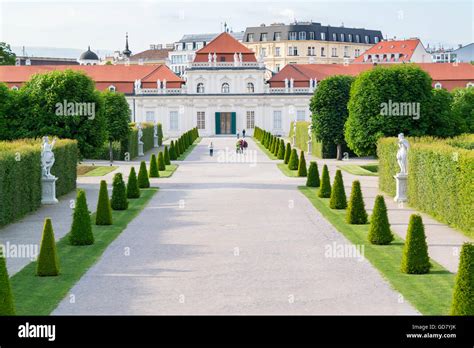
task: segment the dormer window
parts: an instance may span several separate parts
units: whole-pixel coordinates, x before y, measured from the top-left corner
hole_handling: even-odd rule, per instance
[[[314,32],[309,32],[309,38],[310,40],[314,40]]]
[[[356,42],[359,43],[360,43],[360,37],[357,33],[355,37],[356,38]]]
[[[367,35],[365,35],[365,43],[368,44],[370,43],[369,36]]]
[[[296,40],[297,38],[297,33],[295,32],[289,32],[289,40]]]
[[[337,41],[337,34],[335,33],[334,32],[332,36],[333,40],[333,41]]]
[[[253,42],[254,40],[254,35],[253,33],[249,33],[247,36],[247,42]]]
[[[474,82],[468,82],[466,85],[467,88],[474,87]]]
[[[306,40],[306,32],[302,31],[303,32],[299,32],[299,40]]]
[[[375,37],[374,40],[375,43],[378,43],[379,41],[379,37]]]
[[[221,87],[221,93],[225,93],[226,94],[230,93],[230,87],[228,83],[223,83]]]
[[[204,85],[203,83],[198,83],[197,88],[197,93],[199,94],[203,94],[205,92]]]
[[[267,41],[267,33],[262,33],[261,36],[261,41]]]
[[[255,89],[254,88],[254,84],[250,82],[248,83],[247,84],[247,92],[250,93],[254,93]]]
[[[325,41],[326,39],[325,33],[323,31],[321,34],[321,40]]]
[[[274,36],[274,40],[276,41],[280,41],[281,39],[281,32],[275,32]]]
[[[352,42],[352,34],[348,34],[348,41],[351,42]]]
[[[108,88],[109,91],[111,92],[115,92],[116,91],[116,87],[114,85],[110,85]]]
[[[434,86],[435,89],[441,89],[442,88],[442,84],[439,82],[437,82]]]
[[[342,42],[346,41],[345,40],[345,36],[342,32],[340,35],[340,37]]]
[[[16,91],[20,90],[19,89],[17,86],[13,86],[12,85],[11,90]]]

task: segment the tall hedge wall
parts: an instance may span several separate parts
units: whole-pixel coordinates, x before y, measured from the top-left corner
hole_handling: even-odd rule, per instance
[[[302,121],[298,121],[296,129],[296,146],[302,150],[307,151],[307,143],[309,138],[308,135],[308,126],[312,123],[310,122]],[[315,140],[315,136],[313,134],[312,141],[312,155],[320,158],[324,158],[323,155],[323,144]],[[289,135],[290,139],[293,137],[293,126],[294,122],[291,122],[290,131]]]
[[[439,220],[459,229],[469,236],[474,236],[474,174],[474,151],[472,147],[474,143],[474,134],[457,137],[452,139],[442,140],[430,137],[408,138],[411,145],[408,156],[408,189],[407,193],[409,205],[433,216]],[[396,158],[396,153],[398,149],[396,138],[383,138],[378,141],[377,152],[379,159],[379,189],[393,196],[395,195],[395,181],[393,177],[399,170]]]
[[[37,139],[28,139],[8,142],[0,142],[0,227],[10,223],[39,208],[41,204],[41,141]],[[55,154],[55,163],[52,169],[52,173],[58,177],[56,184],[57,192],[58,197],[76,188],[76,167],[78,152],[77,142],[72,140],[58,140],[53,150]]]
[[[130,160],[138,156],[138,130],[135,123],[130,123],[131,131],[127,140],[121,142],[121,156],[123,161],[125,153],[130,153]],[[154,144],[154,123],[141,123],[143,134],[142,140],[144,144],[143,147],[143,151],[145,152],[153,148]]]

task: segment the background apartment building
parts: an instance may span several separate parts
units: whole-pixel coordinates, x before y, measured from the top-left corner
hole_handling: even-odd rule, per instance
[[[311,22],[297,22],[287,25],[280,23],[268,25],[263,24],[257,27],[247,27],[242,42],[256,53],[258,59],[263,59],[266,67],[274,72],[278,72],[287,64],[330,63],[349,63],[355,58],[362,54],[369,48],[383,39],[381,31],[354,28],[323,26],[319,23]]]

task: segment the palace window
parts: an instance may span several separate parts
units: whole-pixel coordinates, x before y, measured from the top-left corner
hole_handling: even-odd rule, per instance
[[[289,40],[296,40],[297,38],[297,32],[289,32]]]
[[[17,91],[20,89],[16,86],[12,86],[11,89],[12,90]]]
[[[365,35],[365,43],[368,44],[370,43],[369,38],[369,36],[367,35]]]
[[[261,41],[267,41],[267,33],[262,33],[261,36]]]
[[[275,110],[273,113],[273,129],[281,129],[282,127],[282,112],[280,111]]]
[[[281,51],[280,47],[275,47],[275,55],[276,57],[280,57],[280,51]]]
[[[291,56],[298,56],[298,50],[296,46],[291,46],[289,47],[288,48],[288,55]]]
[[[111,84],[108,88],[109,91],[114,92],[116,91],[116,87],[112,85]]]
[[[379,37],[374,37],[374,42],[377,43],[379,42]]]
[[[352,34],[348,34],[348,41],[351,42],[352,42]]]
[[[323,47],[321,47],[321,57],[325,57],[325,48]]]
[[[223,83],[221,87],[221,93],[230,93],[230,87],[228,83]]]
[[[197,128],[200,129],[205,129],[205,112],[201,111],[198,111],[197,114]]]
[[[310,56],[314,56],[316,55],[315,52],[315,47],[308,47],[308,54],[306,55]]]
[[[324,32],[322,32],[321,35],[321,40],[325,41],[326,40],[326,36]]]
[[[333,33],[332,38],[333,36],[333,41],[337,41],[337,34],[335,33]]]
[[[255,112],[253,111],[247,111],[246,114],[246,127],[247,129],[251,129],[255,128]]]
[[[359,57],[360,55],[360,49],[355,49],[355,57]]]
[[[193,50],[193,44],[192,42],[190,43],[186,43],[186,50],[191,51],[189,50]]]
[[[342,32],[340,35],[340,37],[342,42],[346,41],[345,40],[345,36]]]
[[[197,86],[197,93],[201,94],[205,93],[205,91],[204,84],[202,83],[198,83]]]
[[[261,55],[262,57],[266,57],[267,56],[267,52],[266,48],[261,48]]]
[[[297,110],[296,116],[296,120],[299,121],[305,121],[306,117],[306,113],[305,110]]]
[[[169,129],[172,131],[176,131],[179,129],[178,118],[178,111],[170,111],[169,116]]]
[[[254,88],[254,84],[252,82],[248,82],[250,83],[247,83],[247,92],[250,93],[254,93],[255,89]]]
[[[154,123],[155,119],[154,111],[146,111],[146,122],[149,122]]]
[[[357,33],[355,37],[356,38],[356,42],[359,43],[360,43],[360,37]]]
[[[254,40],[254,35],[253,33],[249,33],[247,36],[247,42],[253,42]]]
[[[299,32],[299,40],[306,40],[306,32],[302,31],[303,32]]]
[[[348,58],[349,56],[350,58],[349,51],[349,46],[344,46],[344,57]]]
[[[274,36],[274,40],[276,41],[280,41],[281,39],[281,32],[275,32]]]
[[[314,40],[315,37],[314,32],[309,32],[309,40]]]
[[[338,56],[337,53],[337,48],[333,47],[332,50],[331,55],[332,57],[336,57]]]

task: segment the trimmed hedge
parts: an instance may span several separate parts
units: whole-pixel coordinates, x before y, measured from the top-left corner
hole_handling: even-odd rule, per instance
[[[300,150],[300,155],[298,167],[298,176],[301,177],[306,177],[307,175],[307,170],[306,163],[304,155],[304,151]]]
[[[13,295],[7,268],[6,263],[5,257],[0,252],[0,316],[10,316],[15,315],[15,309]]]
[[[113,188],[111,202],[111,208],[114,210],[125,210],[128,208],[128,204],[126,188],[123,178],[121,173],[115,173],[113,181]]]
[[[291,170],[298,170],[299,160],[296,149],[294,147],[291,151],[290,160],[289,158],[288,168]]]
[[[138,130],[136,127],[136,123],[130,123],[131,130],[127,139],[121,142],[121,160],[126,159],[124,154],[129,153],[129,161],[137,157],[138,157]],[[143,134],[142,138],[143,146],[143,151],[144,153],[154,147],[154,124],[142,122],[141,125]]]
[[[139,198],[140,196],[140,190],[138,184],[137,176],[134,167],[131,167],[131,168],[128,179],[126,192],[127,190],[127,198],[132,199]]]
[[[150,160],[149,178],[154,178],[159,177],[159,172],[155,154],[152,154]]]
[[[36,274],[39,276],[55,276],[59,275],[59,261],[57,252],[56,247],[56,243],[53,230],[52,223],[50,218],[46,218],[44,224],[42,237],[39,256],[38,258]]]
[[[105,180],[101,180],[97,206],[96,213],[96,218],[95,225],[113,225],[112,218],[112,211],[110,202],[108,194],[107,184]]]
[[[306,151],[308,146],[308,138],[309,140],[308,131],[308,126],[312,123],[305,121],[298,121],[296,128],[296,147],[302,150]],[[321,158],[328,158],[328,156],[324,157],[323,148],[323,144],[315,140],[317,136],[313,135],[312,140],[312,155]],[[292,121],[290,125],[290,129],[289,136],[291,143],[293,138],[293,125],[294,121]]]
[[[69,241],[71,245],[81,246],[84,245],[92,245],[94,242],[94,237],[92,232],[90,212],[89,213],[86,197],[85,191],[78,188],[73,215],[73,219],[71,229],[69,233]]]
[[[451,315],[455,315],[474,316],[474,245],[471,243],[464,243],[461,250],[458,272],[456,277],[451,310]]]
[[[366,211],[360,184],[359,180],[354,180],[352,186],[351,194],[346,214],[346,219],[347,223],[352,224],[368,224],[368,216]]]
[[[417,214],[412,214],[410,218],[405,243],[404,245],[401,266],[401,272],[409,274],[423,274],[428,273],[431,266],[428,253],[428,247],[426,242],[426,238],[424,230],[424,227],[421,216]]]
[[[41,203],[41,139],[25,139],[21,140],[0,142],[0,227],[19,219],[40,207]],[[67,139],[58,139],[53,149],[55,156],[55,162],[50,173],[58,177],[56,184],[56,193],[58,197],[76,189],[76,167],[78,155],[77,141]]]
[[[329,205],[331,209],[347,209],[347,201],[344,186],[341,170],[337,170],[335,176],[331,192]]]
[[[373,211],[371,218],[370,225],[368,233],[368,239],[371,244],[380,245],[388,245],[393,241],[394,237],[390,229],[390,226],[388,218],[387,210],[384,198],[382,195],[377,195],[375,201]]]
[[[331,187],[329,173],[326,163],[323,167],[321,179],[321,184],[320,189],[318,195],[321,198],[330,198],[331,194]]]
[[[474,236],[474,184],[474,150],[470,149],[474,141],[474,134],[443,140],[430,137],[408,138],[411,146],[408,155],[408,188],[407,192],[408,204],[412,207],[429,214],[441,221],[459,229],[469,236]],[[377,152],[379,159],[379,189],[394,197],[395,194],[395,180],[393,176],[400,170],[396,161],[397,143],[397,138],[383,138],[378,141]]]

